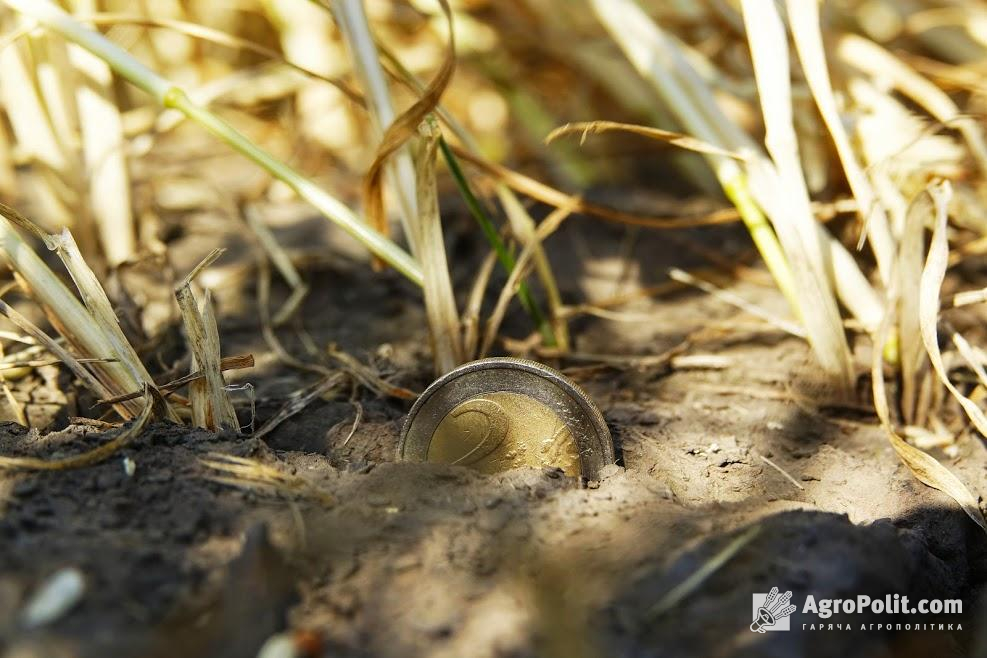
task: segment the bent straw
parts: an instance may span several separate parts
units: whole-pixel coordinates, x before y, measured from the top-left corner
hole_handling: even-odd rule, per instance
[[[332,12],[349,48],[353,65],[364,90],[368,109],[377,142],[381,142],[387,129],[397,117],[390,91],[370,28],[362,0],[332,0]],[[417,189],[415,166],[409,149],[406,145],[396,152],[386,174],[399,202],[402,226],[412,253],[416,258],[422,258],[417,242],[419,230],[414,226],[418,220]]]
[[[563,313],[563,304],[560,292],[548,258],[541,246],[537,244],[534,256],[535,271],[539,279],[545,295],[555,340],[562,351],[568,351],[570,343],[568,328]],[[498,179],[493,188],[508,219],[512,232],[525,246],[533,240],[536,227],[534,220],[508,185]],[[478,143],[462,124],[439,103],[435,108],[435,113],[456,137],[465,149],[478,157],[482,157],[481,149]],[[395,77],[415,93],[421,95],[426,91],[425,85],[394,56],[384,44],[377,43],[381,54],[393,68]]]
[[[106,62],[120,75],[150,95],[167,108],[177,110],[282,181],[327,217],[360,242],[374,254],[403,274],[416,285],[421,286],[423,281],[421,267],[410,255],[390,240],[373,230],[345,205],[294,170],[256,145],[223,120],[207,109],[192,102],[184,91],[140,62],[124,50],[93,30],[86,27],[49,0],[3,0],[7,5],[89,51]]]
[[[843,254],[843,247],[817,225],[818,238],[811,234],[804,202],[799,209],[797,228],[792,222],[784,197],[789,196],[790,188],[783,180],[785,172],[778,170],[749,135],[723,114],[708,87],[686,60],[679,43],[661,30],[633,0],[590,0],[594,13],[641,75],[652,84],[688,133],[706,142],[744,153],[749,159],[742,170],[738,163],[728,158],[710,154],[705,155],[725,192],[737,208],[766,264],[792,308],[809,332],[811,344],[820,364],[849,389],[850,357],[828,279],[832,276],[835,290],[864,325],[871,326],[878,312],[883,312],[875,295],[849,254]],[[826,261],[851,267],[851,272],[836,271]],[[803,261],[809,255],[813,272],[805,271]],[[771,70],[771,82],[786,80]],[[773,220],[770,225],[761,208]],[[751,2],[746,7],[758,7]]]
[[[492,222],[485,212],[472,190],[452,150],[446,141],[440,137],[439,145],[447,164],[471,214],[480,226],[487,240],[491,245],[502,267],[509,276],[513,272],[516,260],[504,244]],[[555,347],[557,343],[552,327],[545,317],[524,281],[520,281],[518,291],[518,296],[524,309],[538,329],[546,346]]]
[[[70,238],[49,236],[13,209],[0,204],[0,255],[28,286],[33,297],[54,318],[57,328],[79,352],[86,356],[97,358],[116,357],[117,361],[99,364],[94,369],[101,384],[106,386],[114,393],[123,393],[138,389],[152,380],[120,331],[115,316],[105,314],[110,305],[94,276],[78,255]],[[33,231],[54,247],[60,248],[59,253],[84,298],[85,306],[26,243],[14,227],[16,224]],[[142,407],[139,403],[123,404],[119,409],[126,419],[137,414]]]
[[[637,5],[627,0],[591,0],[592,7],[597,17],[640,74],[652,83],[658,93],[689,134],[709,143],[729,143],[721,133],[729,126],[718,126],[704,114],[708,104],[695,102],[680,81],[668,73],[669,68],[674,70],[681,63],[668,61],[678,55],[664,42],[663,35]],[[746,177],[738,164],[730,157],[704,155],[727,196],[737,209],[767,267],[792,309],[798,309],[800,305],[791,270],[775,234],[751,194]],[[745,139],[741,145],[748,146],[749,140]]]

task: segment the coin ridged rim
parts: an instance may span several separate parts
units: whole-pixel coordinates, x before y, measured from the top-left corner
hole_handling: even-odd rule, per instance
[[[399,456],[402,461],[407,459],[406,451],[409,434],[419,412],[428,402],[435,393],[461,377],[486,370],[501,369],[518,369],[546,380],[564,393],[585,413],[589,424],[595,430],[601,454],[598,461],[603,465],[615,463],[615,452],[611,433],[598,407],[582,388],[559,371],[533,360],[514,357],[494,357],[474,361],[464,364],[441,376],[426,388],[414,403],[403,424],[400,437]],[[583,474],[591,479],[598,475],[596,466],[588,463],[580,449],[580,458]],[[577,443],[577,448],[583,447],[586,441],[573,434],[573,438]]]

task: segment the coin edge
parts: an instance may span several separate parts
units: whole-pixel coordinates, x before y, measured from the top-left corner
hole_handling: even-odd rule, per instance
[[[545,378],[565,391],[561,383],[575,391],[575,399],[589,412],[591,424],[599,431],[603,430],[603,464],[612,464],[616,463],[616,452],[611,431],[597,405],[579,385],[554,368],[533,360],[515,357],[492,357],[468,362],[452,370],[435,380],[425,389],[412,406],[402,426],[398,454],[401,461],[406,461],[405,449],[412,424],[418,412],[436,391],[462,376],[480,370],[490,369],[499,365],[508,365],[519,366],[528,371]]]

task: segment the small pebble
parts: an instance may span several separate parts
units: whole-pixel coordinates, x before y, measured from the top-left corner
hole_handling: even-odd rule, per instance
[[[292,633],[288,632],[274,634],[266,640],[257,654],[257,658],[294,658],[298,655],[295,650],[295,643]]]
[[[30,599],[24,609],[22,615],[22,623],[27,628],[35,628],[49,624],[59,619],[80,601],[85,591],[85,581],[82,573],[78,568],[70,567],[59,570],[47,579]]]

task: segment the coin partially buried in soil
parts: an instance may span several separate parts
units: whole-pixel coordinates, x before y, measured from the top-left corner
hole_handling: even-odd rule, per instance
[[[446,374],[430,385],[414,404],[402,430],[400,452],[403,460],[464,465],[488,474],[521,467],[559,467],[568,475],[596,479],[604,466],[614,462],[614,449],[611,435],[598,409],[580,388],[557,371],[532,361],[510,358],[491,358],[468,363]]]

